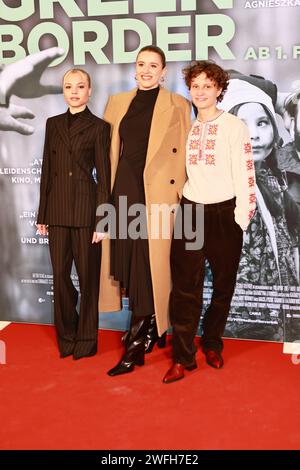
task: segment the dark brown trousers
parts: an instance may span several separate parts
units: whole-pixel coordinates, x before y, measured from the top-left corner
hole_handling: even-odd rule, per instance
[[[54,320],[56,328],[58,344],[61,354],[72,353],[76,344],[76,353],[83,354],[89,354],[97,345],[98,323],[98,305],[100,266],[101,245],[91,243],[94,230],[89,227],[74,227],[49,226],[49,241],[50,253],[53,271],[54,295]],[[71,279],[71,272],[73,260],[78,274],[80,291],[80,311],[78,315],[76,308],[78,297],[78,293]]]
[[[222,336],[226,323],[234,290],[242,245],[243,233],[241,229],[234,219],[235,199],[218,203],[204,205],[204,215],[203,219],[204,241],[202,249],[186,250],[186,242],[192,242],[184,237],[184,229],[182,239],[175,239],[173,234],[171,253],[171,269],[173,286],[170,298],[170,319],[173,330],[173,349],[174,361],[186,365],[194,363],[196,349],[194,343],[194,338],[197,332],[202,306],[202,302],[205,266],[205,258],[209,262],[213,277],[213,292],[211,302],[204,316],[203,325],[202,350],[212,349],[219,352],[223,350]],[[193,230],[196,231],[195,218],[197,204],[182,197],[181,208],[186,204],[192,204],[193,222]],[[180,222],[177,216],[175,224],[179,223],[183,224],[184,216]]]

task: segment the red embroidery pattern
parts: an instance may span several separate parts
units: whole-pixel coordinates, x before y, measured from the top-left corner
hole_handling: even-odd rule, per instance
[[[190,140],[189,146],[189,150],[194,150],[199,148],[199,141],[195,139],[191,139],[193,140]]]
[[[250,221],[254,215],[255,211],[255,209],[254,209],[250,211],[249,210],[248,219]]]
[[[189,152],[188,161],[189,165],[197,165],[201,161],[205,161],[205,165],[215,165],[215,154],[214,154],[216,143],[216,138],[218,130],[218,124],[209,124],[205,125],[201,124],[195,124],[191,132],[188,147]],[[207,136],[214,136],[214,138],[207,138]],[[205,150],[210,152],[205,154]]]
[[[199,136],[200,134],[200,127],[201,126],[198,125],[194,126],[194,127],[192,131],[192,134],[190,135],[195,136]]]
[[[248,172],[249,171],[254,169],[254,164],[252,160],[248,160],[246,162]]]
[[[251,144],[249,141],[248,143],[244,143],[244,153],[247,154],[252,153],[252,149]]]
[[[205,163],[207,165],[215,165],[215,156],[212,154],[206,154]]]
[[[254,170],[254,163],[252,159],[249,159],[249,153],[251,156],[252,152],[252,149],[251,144],[252,143],[248,142],[244,144],[244,153],[248,159],[246,161],[246,167],[247,171],[251,171],[252,172],[252,176],[248,176],[248,187],[251,188],[255,188],[255,178],[253,174]],[[253,209],[249,210],[248,215],[248,221],[250,221],[254,215],[255,213],[256,196],[255,192],[250,193],[250,190],[249,192],[249,199],[248,201],[249,205],[255,205]]]
[[[189,156],[189,164],[192,165],[197,165],[197,155],[191,154]]]
[[[249,204],[255,204],[256,200],[256,196],[255,193],[251,193],[249,196]]]
[[[254,176],[250,176],[252,177],[248,177],[248,183],[249,187],[254,187],[255,185],[255,180]]]
[[[217,135],[218,124],[212,124],[214,125],[209,125],[208,130],[208,135]]]
[[[205,148],[208,150],[214,150],[215,148],[215,139],[207,139],[206,146]]]

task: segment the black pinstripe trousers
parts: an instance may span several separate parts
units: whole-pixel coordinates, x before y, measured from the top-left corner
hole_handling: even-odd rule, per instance
[[[58,345],[61,355],[73,354],[79,357],[90,355],[97,350],[98,316],[98,307],[99,285],[101,245],[91,243],[94,228],[88,227],[75,227],[49,226],[49,244],[53,273],[54,295],[54,320],[56,328]],[[73,261],[74,261],[78,276],[81,296],[80,301],[80,310],[78,315],[76,308],[78,297],[78,293],[70,277]]]

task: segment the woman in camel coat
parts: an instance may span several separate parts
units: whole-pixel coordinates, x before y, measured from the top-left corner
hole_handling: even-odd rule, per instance
[[[133,312],[130,328],[126,338],[125,353],[118,365],[109,371],[109,375],[116,375],[132,371],[135,365],[142,365],[144,361],[145,344],[152,320],[155,324],[156,340],[165,333],[168,327],[168,307],[171,284],[170,267],[170,249],[175,211],[173,206],[179,202],[181,191],[186,179],[185,166],[185,144],[190,125],[190,106],[186,99],[159,86],[166,72],[164,52],[155,46],[147,46],[138,53],[136,65],[136,77],[138,88],[112,96],[108,100],[104,116],[105,121],[109,123],[112,129],[111,144],[111,178],[112,200],[118,214],[122,211],[119,205],[119,196],[126,196],[128,207],[135,203],[145,204],[145,224],[148,238],[144,240],[104,240],[103,244],[100,289],[100,311],[117,311],[121,309],[121,287],[126,288],[129,298],[129,307]],[[162,227],[155,218],[154,204],[170,205],[165,220],[170,227],[162,234]]]

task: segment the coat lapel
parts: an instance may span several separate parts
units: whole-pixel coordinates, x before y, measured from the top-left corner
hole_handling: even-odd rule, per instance
[[[173,114],[174,108],[171,102],[170,94],[171,93],[164,89],[160,89],[154,109],[151,126],[145,169],[147,167],[155,155],[161,145],[166,133]],[[137,88],[136,88],[126,93],[122,94],[122,100],[118,96],[118,112],[112,123],[114,129],[111,144],[111,165],[112,187],[113,187],[120,154],[120,145],[119,128],[121,121],[128,110],[129,106],[137,92]],[[103,116],[110,122],[109,114]]]
[[[150,132],[146,162],[145,168],[147,168],[160,147],[163,140],[167,132],[173,113],[174,108],[171,102],[171,97],[170,92],[162,88],[161,88],[158,95],[153,114]]]

